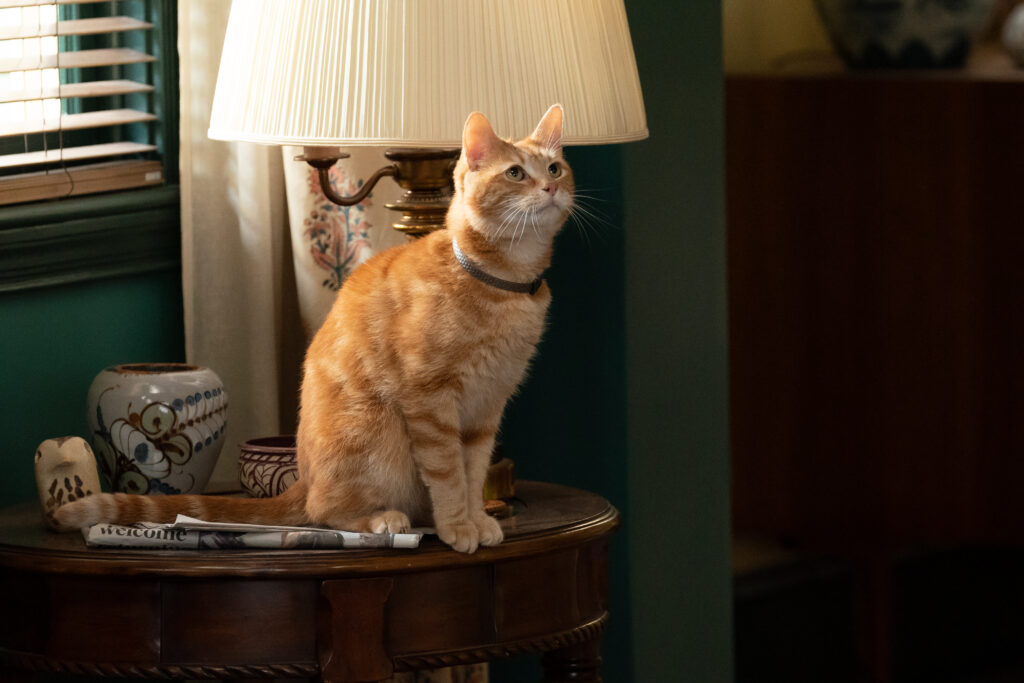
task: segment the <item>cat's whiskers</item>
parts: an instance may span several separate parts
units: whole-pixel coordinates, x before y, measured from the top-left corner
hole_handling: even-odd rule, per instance
[[[511,232],[508,239],[509,252],[511,252],[519,238],[520,230],[526,219],[527,210],[523,208],[517,208],[517,209],[509,225]]]
[[[499,227],[495,232],[495,238],[497,239],[502,236],[507,228],[513,225],[522,209],[516,204],[518,203],[511,199],[512,206],[505,211],[502,222]]]
[[[576,192],[574,196],[576,198],[582,199],[590,201],[596,201],[608,203],[611,203],[611,200],[593,195]]]
[[[519,219],[516,223],[515,229],[513,232],[512,240],[510,244],[510,250],[514,248],[519,238],[520,228],[522,228],[525,232],[525,224],[527,213],[525,209],[521,211]]]
[[[495,232],[495,238],[500,238],[507,228],[515,214],[515,209],[510,209],[505,213],[501,222]]]
[[[501,217],[503,222],[499,226],[499,230],[508,221],[509,217],[514,215],[516,211],[516,201],[514,197],[506,199],[498,205],[498,209],[502,211]]]
[[[526,235],[529,224],[535,211],[535,207],[529,207],[525,213],[523,219],[519,241],[520,245],[521,244]]]
[[[527,224],[529,219],[529,216],[531,209],[527,209],[522,213],[522,218],[518,226],[518,238],[514,244],[519,244],[522,242],[522,238],[525,236]]]
[[[618,228],[618,226],[599,213],[593,207],[589,207],[583,202],[574,203],[574,205],[570,211],[570,215],[581,216],[589,220],[595,221],[611,228]]]
[[[586,187],[578,186],[574,189],[577,194],[583,192],[587,193],[596,192],[609,192],[613,191],[613,187]]]
[[[570,209],[568,217],[577,227],[581,235],[591,244],[590,236],[596,236],[606,243],[601,227],[620,228],[610,221],[595,208],[586,204],[591,201],[609,201],[584,194],[576,193],[574,197],[574,203]]]
[[[592,246],[591,231],[596,232],[593,227],[583,223],[577,215],[570,213],[569,218],[578,229],[579,234],[583,237],[588,246]]]
[[[609,188],[576,188],[574,195],[574,202],[569,212],[579,220],[583,218],[602,224],[608,227],[617,229],[621,226],[609,221],[604,212],[594,205],[595,202],[602,202],[606,204],[612,204],[612,200],[590,193],[595,192],[607,191]]]

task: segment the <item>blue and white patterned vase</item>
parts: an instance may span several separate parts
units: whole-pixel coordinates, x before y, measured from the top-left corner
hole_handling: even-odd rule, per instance
[[[93,437],[93,445],[100,468],[114,491],[143,494],[201,493],[210,477],[224,442],[228,397],[218,376],[208,368],[176,363],[141,363],[114,366],[101,371],[93,381],[88,394],[88,417]]]
[[[965,64],[973,44],[992,12],[994,0],[814,0],[836,50],[849,66],[860,68],[939,68],[960,67]]]

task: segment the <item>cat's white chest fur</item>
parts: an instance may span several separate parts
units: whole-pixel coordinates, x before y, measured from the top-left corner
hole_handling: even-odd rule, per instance
[[[516,324],[507,324],[500,334],[494,335],[489,343],[481,344],[475,348],[464,368],[462,375],[462,400],[460,408],[460,418],[464,428],[491,419],[501,412],[505,403],[522,381],[542,334],[550,296],[546,294],[539,297],[522,299],[508,304],[514,309],[506,320],[514,320]]]

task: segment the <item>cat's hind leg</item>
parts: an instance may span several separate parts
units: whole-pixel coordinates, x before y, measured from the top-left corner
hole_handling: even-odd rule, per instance
[[[368,519],[368,524],[369,528],[372,533],[403,533],[408,532],[411,527],[410,519],[405,513],[397,510],[383,510],[370,515]]]
[[[368,515],[356,516],[350,516],[343,514],[330,516],[321,522],[332,529],[365,533],[407,533],[411,527],[410,519],[404,512],[397,510],[381,510]]]
[[[312,523],[342,530],[377,533],[401,533],[411,528],[410,516],[419,517],[426,498],[415,467],[408,455],[408,442],[401,417],[394,409],[377,401],[350,399],[342,410],[323,410],[328,402],[322,400],[305,413],[298,435],[299,457],[306,462],[301,475],[309,482],[305,513]]]

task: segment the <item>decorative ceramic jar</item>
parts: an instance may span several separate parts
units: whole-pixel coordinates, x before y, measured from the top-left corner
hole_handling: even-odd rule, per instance
[[[298,480],[298,468],[296,460],[296,437],[282,435],[249,440],[240,445],[239,468],[239,477],[242,488],[253,497],[261,498],[277,496]]]
[[[1024,68],[1024,5],[1017,5],[1005,21],[1002,32],[1002,42],[1008,53],[1018,67]]]
[[[143,363],[113,366],[100,372],[93,381],[88,394],[88,416],[93,435],[93,445],[101,469],[115,492],[159,494],[201,493],[211,475],[224,441],[228,397],[218,376],[208,368],[176,363]]]
[[[835,47],[846,63],[852,67],[875,68],[905,68],[960,67],[965,64],[974,40],[985,24],[993,8],[994,0],[816,0],[816,5]]]

